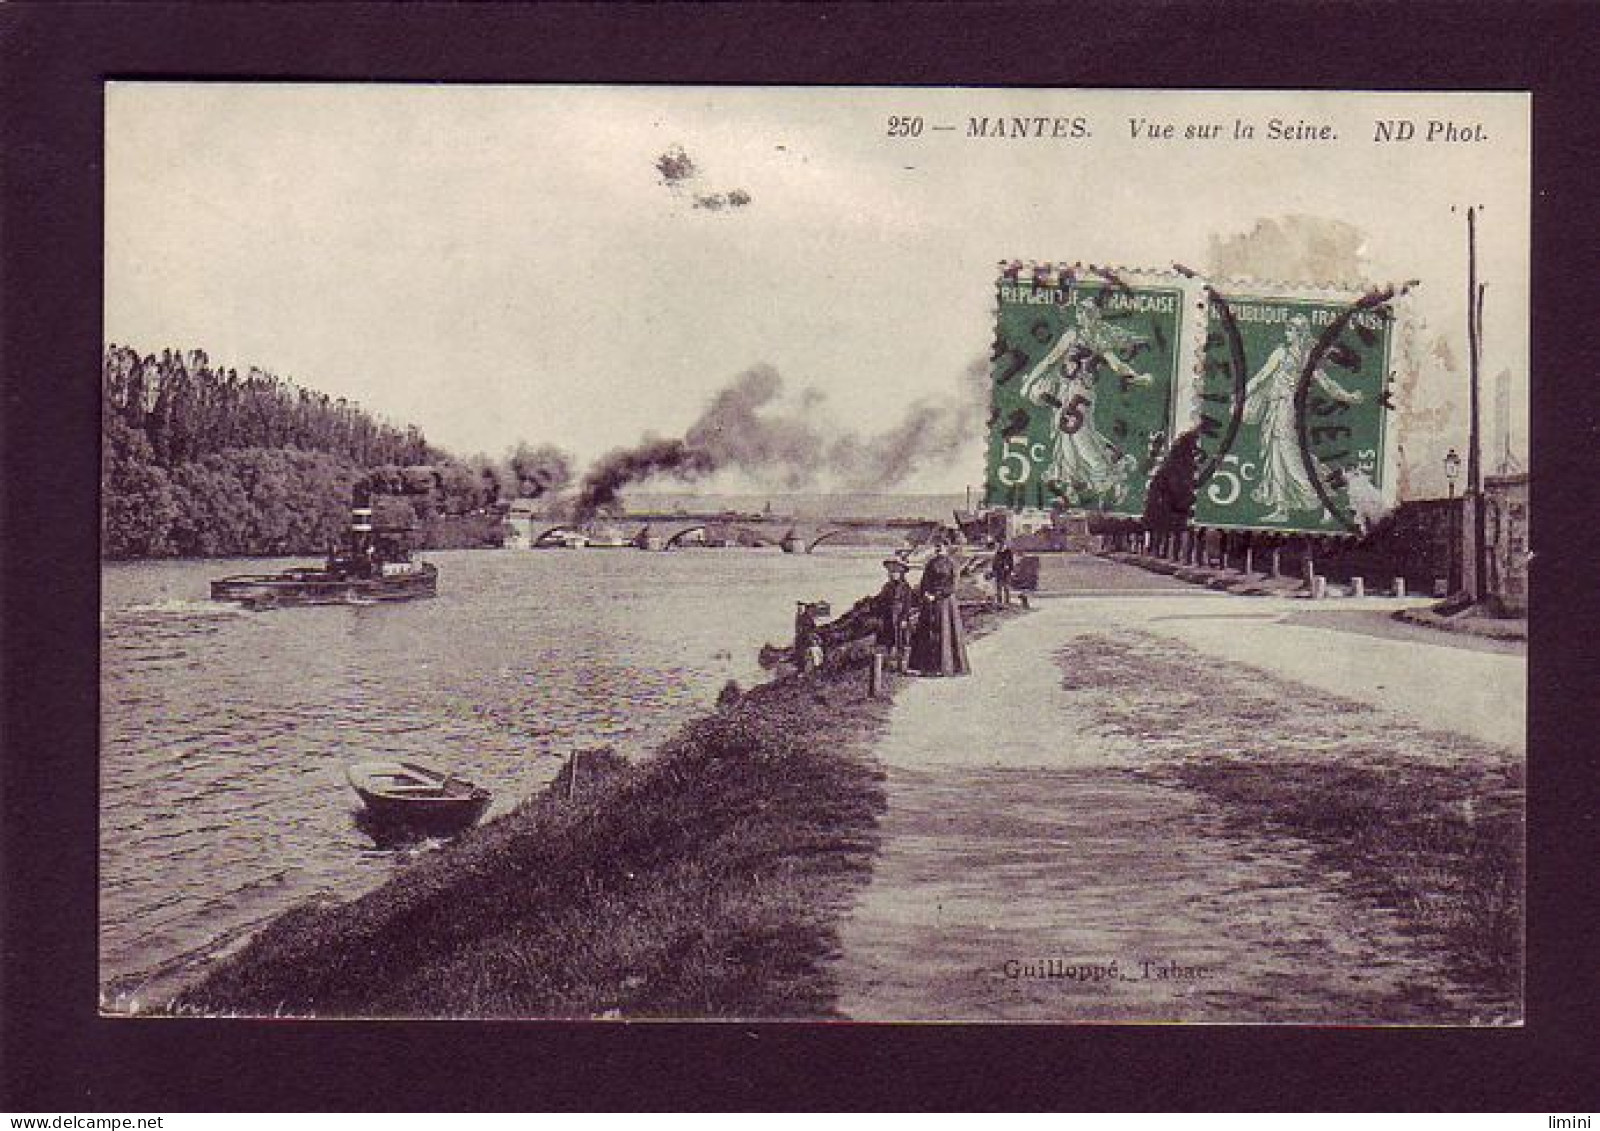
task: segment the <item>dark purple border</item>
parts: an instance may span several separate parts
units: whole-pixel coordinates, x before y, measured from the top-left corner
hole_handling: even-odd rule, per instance
[[[1599,445],[1594,162],[1600,126],[1592,79],[1600,9],[1575,3],[1140,2],[1109,4],[378,5],[17,3],[0,8],[0,153],[4,153],[3,512],[5,651],[0,979],[0,1107],[12,1111],[742,1109],[959,1108],[1593,1111],[1598,1090],[1581,1057],[1595,1010],[1595,647],[1593,453]],[[1535,524],[1529,1025],[1515,1032],[1159,1027],[384,1025],[102,1020],[94,1015],[97,659],[97,411],[101,288],[101,82],[110,77],[439,81],[1532,89],[1535,93]]]

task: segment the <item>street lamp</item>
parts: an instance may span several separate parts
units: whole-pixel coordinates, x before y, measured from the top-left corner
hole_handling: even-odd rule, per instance
[[[1455,482],[1461,468],[1461,460],[1455,449],[1451,447],[1444,459],[1444,468],[1449,492],[1448,525],[1449,550],[1448,559],[1448,592],[1452,596],[1460,590],[1461,585],[1459,562],[1461,562],[1458,508],[1454,506]]]

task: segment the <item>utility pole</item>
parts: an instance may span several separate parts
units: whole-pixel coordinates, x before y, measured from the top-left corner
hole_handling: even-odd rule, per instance
[[[1480,369],[1481,365],[1483,285],[1478,283],[1476,268],[1476,207],[1469,207],[1467,212],[1468,230],[1468,319],[1470,382],[1470,422],[1467,489],[1471,498],[1474,572],[1472,594],[1475,603],[1482,603],[1486,597],[1487,569],[1487,548],[1485,544],[1485,510],[1481,466],[1481,448]]]

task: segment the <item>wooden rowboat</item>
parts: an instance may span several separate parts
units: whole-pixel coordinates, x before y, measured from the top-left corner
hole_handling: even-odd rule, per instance
[[[365,804],[372,817],[382,821],[435,828],[464,827],[476,821],[488,807],[491,797],[490,792],[444,770],[416,761],[372,761],[347,766],[346,775],[351,786]]]

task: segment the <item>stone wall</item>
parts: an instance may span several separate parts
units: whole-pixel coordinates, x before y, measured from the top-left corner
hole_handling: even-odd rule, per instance
[[[1504,616],[1526,616],[1528,604],[1528,552],[1531,548],[1529,506],[1529,478],[1526,474],[1489,478],[1485,479],[1485,539],[1487,546],[1487,575],[1485,588],[1488,600],[1494,612]]]

